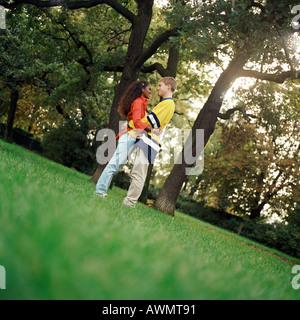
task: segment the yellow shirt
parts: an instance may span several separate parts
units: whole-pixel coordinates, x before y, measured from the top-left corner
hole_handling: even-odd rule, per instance
[[[154,129],[155,128],[164,129],[166,126],[170,121],[174,114],[175,110],[175,104],[172,98],[167,98],[165,99],[164,99],[154,108],[150,114],[141,119],[142,122],[146,123],[146,124]],[[139,131],[133,129],[127,132],[131,137],[136,138],[139,136]],[[152,138],[159,142],[160,137],[156,135],[152,134]],[[132,119],[129,123],[129,127],[134,128],[133,122]],[[151,135],[150,131],[148,134]]]

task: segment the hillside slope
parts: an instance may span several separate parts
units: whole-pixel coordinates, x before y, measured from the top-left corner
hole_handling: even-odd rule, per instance
[[[16,146],[7,144],[0,140],[0,265],[4,266],[6,271],[6,290],[0,290],[0,299],[175,299],[300,299],[300,290],[296,291],[291,286],[293,264],[300,264],[297,260],[269,250],[237,236],[178,212],[173,218],[139,203],[136,210],[120,206],[126,191],[114,187],[105,200],[94,195],[94,185],[89,182],[87,176],[47,160]]]

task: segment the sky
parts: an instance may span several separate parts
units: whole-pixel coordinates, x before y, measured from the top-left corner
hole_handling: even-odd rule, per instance
[[[156,0],[154,1],[157,7],[162,7],[168,3],[168,0]]]

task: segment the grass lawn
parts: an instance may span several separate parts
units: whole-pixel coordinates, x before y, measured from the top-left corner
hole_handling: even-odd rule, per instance
[[[120,206],[127,191],[114,187],[105,200],[93,194],[95,186],[89,182],[87,176],[47,160],[14,145],[7,144],[0,140],[0,265],[4,266],[6,271],[6,290],[0,290],[0,299],[120,299],[124,300],[173,299],[300,299],[300,290],[294,290],[291,285],[293,263],[300,265],[300,261],[258,245],[234,234],[215,227],[179,212],[173,218],[139,203],[136,210]]]

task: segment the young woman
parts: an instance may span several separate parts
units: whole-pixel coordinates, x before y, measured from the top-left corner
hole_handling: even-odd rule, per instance
[[[107,191],[111,183],[113,176],[123,167],[132,151],[136,142],[136,138],[127,134],[127,131],[134,129],[138,132],[144,131],[151,131],[152,128],[140,120],[145,117],[147,106],[147,101],[151,95],[151,87],[148,81],[138,81],[131,84],[122,97],[118,109],[119,114],[124,118],[128,119],[128,128],[126,128],[117,136],[118,144],[116,151],[100,177],[96,186],[96,193],[103,197],[107,196]]]
[[[160,138],[157,134],[157,130],[159,134],[168,125],[175,111],[175,104],[173,100],[173,95],[177,87],[176,80],[171,77],[166,77],[159,80],[158,93],[162,100],[152,111],[143,122],[148,123],[150,127],[156,128],[151,131],[151,138],[148,134],[139,137],[136,144],[136,154],[130,176],[130,186],[128,190],[126,198],[123,201],[122,205],[133,208],[135,208],[137,202],[142,192],[147,175],[149,163],[153,163],[156,156],[160,149]],[[132,134],[130,130],[128,134]]]

